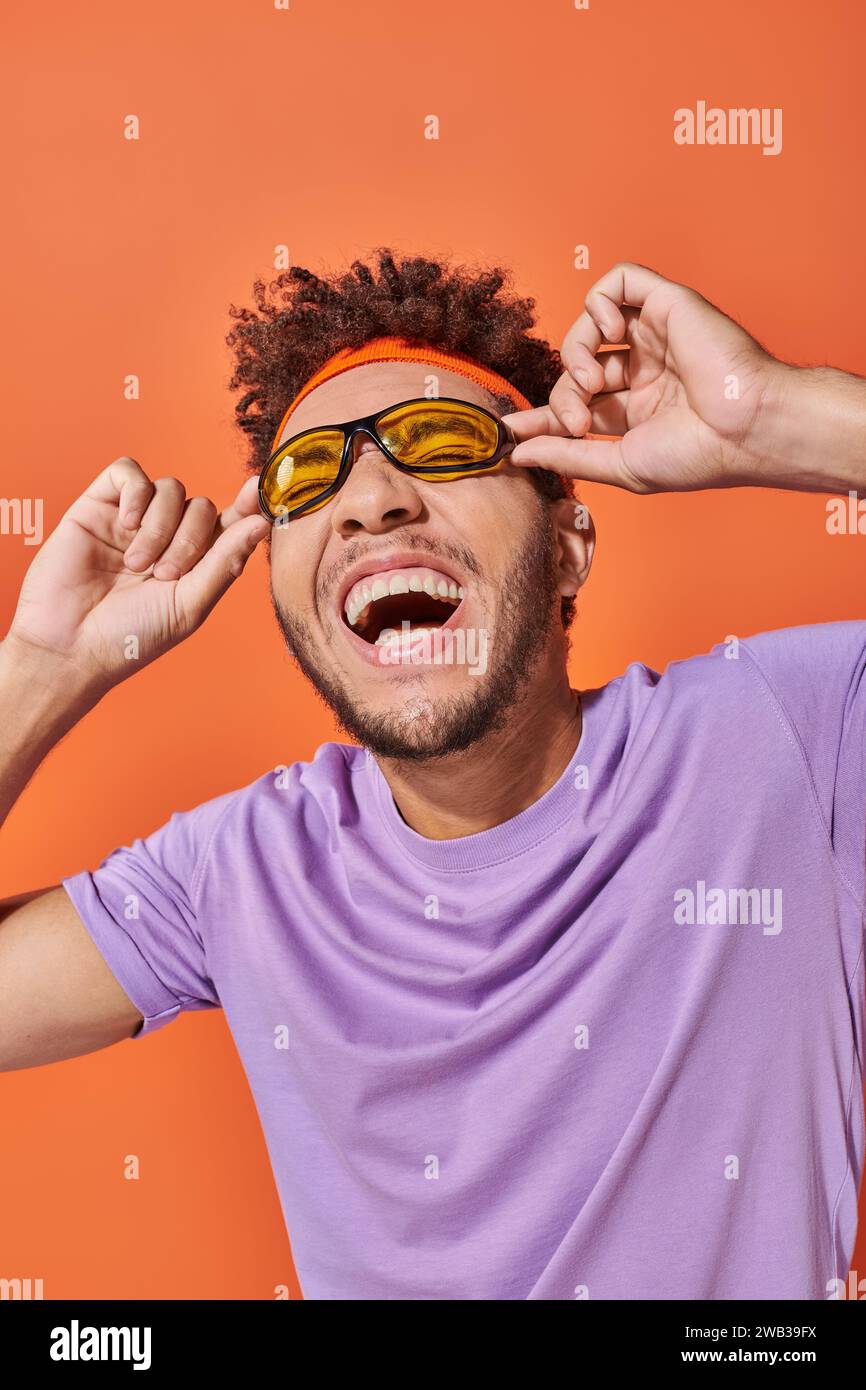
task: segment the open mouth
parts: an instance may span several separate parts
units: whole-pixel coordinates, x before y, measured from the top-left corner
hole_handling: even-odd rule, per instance
[[[419,633],[442,627],[453,615],[464,599],[464,588],[448,575],[426,566],[422,567],[400,567],[364,577],[350,588],[343,601],[343,620],[356,635],[371,645],[378,645],[387,640],[386,633],[393,630]]]

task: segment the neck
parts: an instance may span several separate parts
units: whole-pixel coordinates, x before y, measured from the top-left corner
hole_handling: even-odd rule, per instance
[[[581,724],[579,693],[571,689],[564,667],[556,680],[547,679],[543,692],[531,685],[505,728],[461,753],[423,763],[408,763],[387,759],[377,760],[404,821],[425,838],[440,840],[470,835],[504,823],[532,805],[559,779],[580,742]]]

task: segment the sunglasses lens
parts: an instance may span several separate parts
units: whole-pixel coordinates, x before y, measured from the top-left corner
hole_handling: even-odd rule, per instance
[[[429,402],[414,402],[396,407],[379,417],[377,428],[386,446],[398,461],[422,477],[429,476],[430,480],[446,480],[450,477],[458,477],[470,467],[474,471],[496,454],[499,438],[497,421],[470,404],[434,400]]]
[[[262,486],[262,493],[273,516],[283,515],[314,501],[332,486],[338,475],[344,440],[343,432],[339,429],[312,430],[287,443],[273,459],[266,473]]]

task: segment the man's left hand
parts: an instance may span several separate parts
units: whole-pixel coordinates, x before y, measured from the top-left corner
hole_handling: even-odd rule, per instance
[[[510,457],[515,464],[537,466],[569,476],[616,485],[637,493],[691,490],[759,483],[788,367],[771,356],[753,337],[698,293],[639,264],[625,263],[613,267],[587,292],[584,310],[567,333],[560,350],[564,371],[551,392],[549,405],[504,416],[520,443]],[[601,360],[596,354],[604,344],[628,344],[628,350],[603,352]]]

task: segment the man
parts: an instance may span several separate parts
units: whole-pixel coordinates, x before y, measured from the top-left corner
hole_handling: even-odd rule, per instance
[[[637,662],[600,690],[572,691],[566,672],[569,622],[592,559],[593,531],[567,480],[581,476],[641,491],[748,486],[863,492],[866,387],[858,377],[783,365],[700,295],[641,266],[617,265],[594,286],[559,355],[529,334],[531,302],[502,295],[503,278],[381,252],[327,283],[297,269],[257,292],[258,312],[236,311],[238,419],[252,441],[253,478],[225,512],[123,457],[107,467],[69,510],[33,562],[0,657],[0,783],[5,813],[47,751],[113,684],[191,634],[268,534],[274,611],[291,650],[352,739],[193,809],[52,889],[5,902],[0,944],[0,1067],[34,1066],[150,1033],[188,1009],[223,1007],[257,1100],[305,1297],[338,1299],[825,1299],[849,1270],[863,1157],[863,908],[866,889],[866,622],[829,623],[733,640],[657,674]]]

